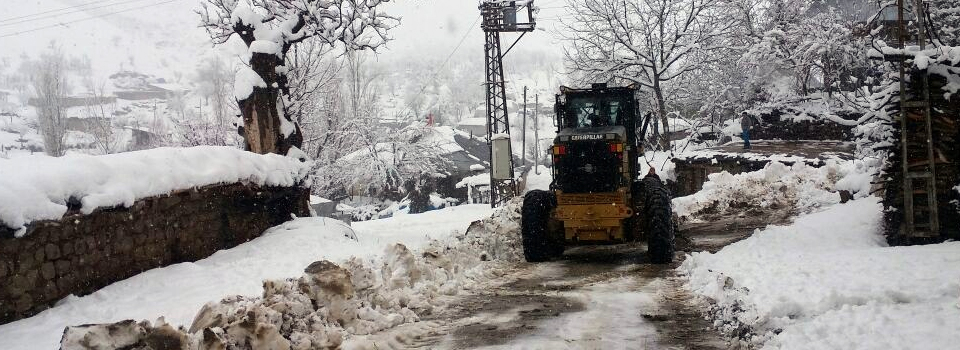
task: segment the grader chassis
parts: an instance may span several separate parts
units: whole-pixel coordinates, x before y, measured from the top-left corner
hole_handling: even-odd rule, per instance
[[[593,84],[591,88],[584,89],[560,88],[555,107],[558,134],[551,149],[553,156],[553,180],[549,191],[535,190],[525,194],[522,208],[521,231],[525,258],[531,262],[545,261],[560,256],[567,246],[627,243],[646,239],[651,263],[671,263],[674,249],[674,230],[671,220],[670,195],[657,175],[652,172],[641,179],[638,176],[638,157],[642,151],[642,141],[650,118],[640,118],[635,87],[608,87],[604,84]]]

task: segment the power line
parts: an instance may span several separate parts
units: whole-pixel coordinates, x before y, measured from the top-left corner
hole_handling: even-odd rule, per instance
[[[81,8],[74,11],[69,12],[52,14],[33,18],[27,18],[14,21],[7,23],[1,23],[5,21],[0,21],[0,27],[8,26],[40,20],[49,18],[53,18],[77,13],[82,13],[87,11],[116,6],[145,1],[148,0],[126,0],[128,1],[117,2],[119,3],[107,4],[93,7],[85,8]]]
[[[81,19],[70,21],[57,23],[57,24],[45,26],[23,31],[16,32],[0,35],[0,38],[10,37],[56,27],[65,26],[69,24],[86,21],[122,13],[133,11],[161,5],[178,1],[181,0],[168,0],[162,2],[146,5],[140,7],[121,10]]]
[[[0,19],[0,22],[4,22],[17,19],[36,16],[44,14],[66,10],[75,9],[73,8],[83,7],[99,3],[111,1],[117,1],[115,0],[99,0],[83,4],[65,7],[57,9],[40,12],[32,14],[12,17]]]

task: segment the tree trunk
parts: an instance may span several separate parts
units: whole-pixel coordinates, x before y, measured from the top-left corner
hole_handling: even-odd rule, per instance
[[[239,102],[244,124],[244,137],[250,151],[262,154],[272,153],[287,154],[291,147],[301,147],[302,141],[299,126],[284,115],[278,105],[280,94],[280,84],[285,82],[278,81],[280,77],[276,72],[276,68],[282,63],[279,57],[272,54],[254,53],[250,61],[251,67],[266,83],[266,87],[254,87],[253,92],[249,97]],[[281,118],[287,118],[287,122],[295,127],[294,132],[287,137],[281,133]]]
[[[670,150],[670,143],[667,113],[664,99],[659,79],[654,79],[653,90],[655,95],[657,106],[657,112],[661,121],[662,131],[659,142],[660,146],[663,150]]]

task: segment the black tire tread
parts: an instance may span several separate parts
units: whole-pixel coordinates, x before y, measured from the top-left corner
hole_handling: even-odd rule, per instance
[[[672,262],[675,249],[675,234],[672,219],[671,197],[668,190],[657,176],[648,176],[643,179],[644,187],[644,207],[645,235],[647,239],[649,260],[655,264],[668,264]]]
[[[556,243],[551,241],[548,230],[548,220],[550,220],[550,212],[555,206],[555,200],[553,194],[549,192],[540,190],[535,190],[527,193],[524,197],[524,201],[521,210],[521,233],[524,257],[529,262],[542,262],[548,260],[557,254],[558,248]],[[562,255],[562,244],[559,250]]]

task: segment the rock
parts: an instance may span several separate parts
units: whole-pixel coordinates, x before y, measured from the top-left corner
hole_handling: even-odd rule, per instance
[[[57,245],[50,243],[48,243],[45,248],[46,255],[48,259],[53,260],[54,260],[60,257],[61,253],[60,249]]]
[[[349,298],[355,295],[350,272],[343,268],[327,260],[313,262],[304,270],[307,280],[305,281],[313,293],[307,293],[313,296],[317,292],[321,292],[333,296],[340,296],[344,298]]]
[[[258,323],[252,337],[249,339],[252,350],[290,350],[290,342],[282,336],[279,331],[274,325],[265,323]]]
[[[208,328],[203,330],[202,336],[201,340],[199,344],[199,350],[226,350],[227,346],[225,341],[223,338],[223,333],[222,329],[218,328]]]
[[[56,271],[54,263],[50,262],[47,262],[42,265],[40,270],[41,272],[42,277],[47,280],[50,280],[56,277]]]
[[[15,302],[14,306],[14,310],[19,313],[23,313],[31,309],[34,305],[33,298],[28,294],[24,294],[19,297]]]
[[[168,324],[165,323],[155,328],[151,329],[143,341],[150,350],[189,350],[189,344],[187,336],[182,332],[172,327]]]
[[[63,254],[68,256],[73,254],[75,245],[74,246],[74,242],[70,241],[62,244],[61,249],[60,249]]]
[[[849,191],[847,190],[840,190],[839,193],[840,199],[840,203],[846,203],[854,198],[853,194]]]
[[[12,276],[3,287],[7,293],[13,296],[17,296],[26,293],[29,286],[28,285],[26,278],[22,275],[17,274]]]
[[[71,270],[72,270],[70,262],[66,260],[59,260],[55,262],[57,273],[58,275],[62,276],[70,274]]]
[[[145,324],[139,324],[132,320],[128,320],[110,324],[102,324],[84,325],[72,327],[66,327],[61,340],[61,350],[99,350],[129,348],[141,342],[146,334]]]
[[[734,287],[734,281],[731,277],[727,276],[723,278],[723,289],[730,289]]]
[[[189,329],[189,333],[195,333],[199,331],[215,327],[222,327],[226,324],[225,319],[225,315],[223,314],[221,304],[217,303],[207,303],[200,310],[195,317]]]

